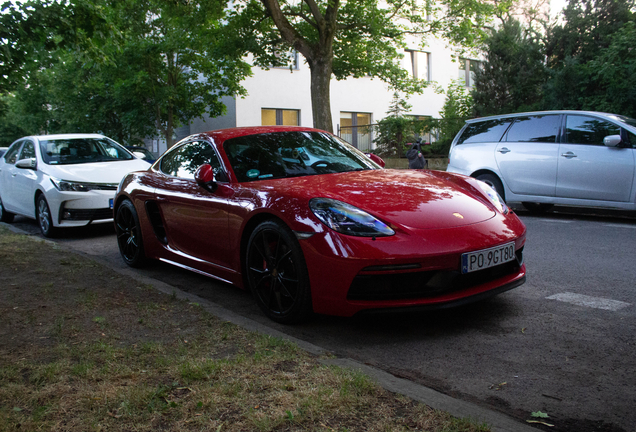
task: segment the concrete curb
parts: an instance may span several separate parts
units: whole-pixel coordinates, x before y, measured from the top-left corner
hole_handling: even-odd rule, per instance
[[[325,365],[330,365],[357,370],[368,376],[378,384],[387,390],[405,396],[422,403],[434,409],[445,411],[457,418],[467,418],[477,422],[482,422],[488,424],[493,432],[535,432],[539,430],[526,425],[503,414],[489,410],[469,402],[456,399],[419,384],[397,377],[377,368],[359,362],[349,358],[323,358],[318,361]],[[143,284],[151,285],[160,292],[198,304],[208,312],[219,318],[248,330],[283,339],[296,344],[302,349],[316,356],[325,356],[331,353],[328,350],[305,341],[296,338],[228,310],[221,306],[158,280],[141,275],[132,269],[125,268],[121,269],[112,267],[108,262],[97,257],[74,249],[69,244],[61,244],[45,239],[39,239],[59,248],[84,257],[99,263],[122,275],[130,277]],[[35,237],[29,233],[4,223],[0,223],[14,233]]]

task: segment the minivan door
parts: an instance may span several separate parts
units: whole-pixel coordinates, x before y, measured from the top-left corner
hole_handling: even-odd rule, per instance
[[[604,136],[620,134],[620,126],[603,119],[587,115],[567,115],[565,125],[564,141],[559,149],[557,185],[556,193],[557,197],[620,202],[625,202],[629,200],[633,186],[635,163],[634,148],[610,147],[603,145]]]
[[[544,196],[555,196],[557,169],[557,156],[559,148],[557,141],[561,115],[533,115],[517,117],[495,150],[495,156],[498,167],[506,184],[513,193],[521,195]]]

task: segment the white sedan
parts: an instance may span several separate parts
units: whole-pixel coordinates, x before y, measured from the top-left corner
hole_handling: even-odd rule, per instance
[[[24,137],[14,142],[0,159],[0,221],[11,222],[16,214],[36,219],[44,236],[53,236],[58,228],[81,226],[93,223],[113,222],[113,199],[119,182],[129,172],[148,169],[149,163],[137,157],[113,140],[98,134],[64,134]]]

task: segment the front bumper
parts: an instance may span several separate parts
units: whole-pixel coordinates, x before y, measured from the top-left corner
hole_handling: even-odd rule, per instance
[[[59,191],[53,188],[45,195],[52,213],[54,226],[63,227],[83,226],[93,223],[104,223],[113,221],[113,212],[112,205],[116,190],[93,190],[85,192],[75,192]]]
[[[526,270],[523,260],[523,247],[525,243],[525,226],[515,217],[508,218],[501,216],[476,224],[456,228],[429,230],[409,234],[399,233],[394,236],[374,239],[368,238],[344,236],[329,230],[300,241],[305,257],[310,277],[314,312],[344,316],[351,316],[362,311],[389,311],[407,308],[443,308],[475,301],[517,287],[525,282]],[[499,266],[467,274],[461,274],[461,254],[504,244],[511,241],[515,242],[516,260]]]

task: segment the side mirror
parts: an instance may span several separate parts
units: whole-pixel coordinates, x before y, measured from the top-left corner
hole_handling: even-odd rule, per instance
[[[17,168],[30,169],[36,169],[37,163],[35,158],[28,158],[26,159],[22,159],[17,161],[15,165]]]
[[[214,176],[214,172],[212,166],[209,164],[204,164],[197,169],[194,176],[195,180],[199,186],[211,192],[215,192],[218,187],[217,183]]]
[[[139,158],[141,159],[145,159],[146,155],[144,153],[136,151],[133,151],[133,154]]]
[[[383,168],[385,167],[385,162],[383,159],[376,155],[372,153],[366,153],[366,156],[379,165]]]
[[[608,135],[610,136],[606,136],[603,140],[604,145],[610,147],[615,147],[619,146],[622,142],[621,136],[619,135]]]

